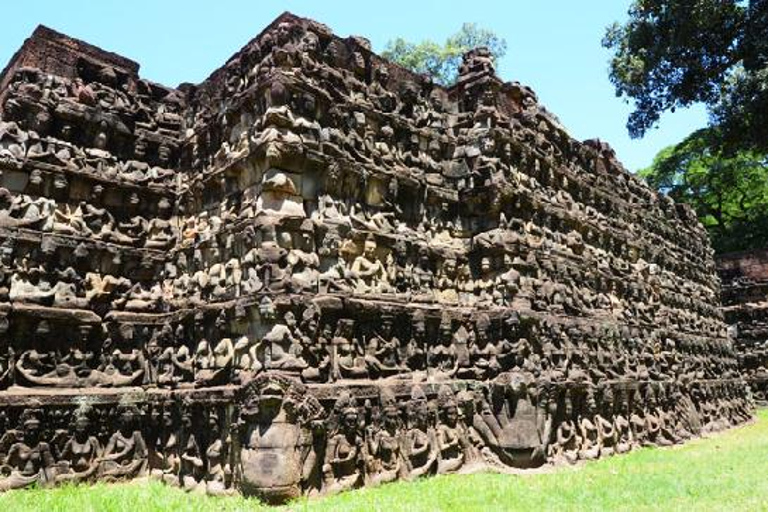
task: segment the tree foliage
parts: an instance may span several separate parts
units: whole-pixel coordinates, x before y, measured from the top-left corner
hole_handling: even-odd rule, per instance
[[[446,86],[455,83],[462,55],[473,48],[484,46],[489,48],[495,59],[501,59],[506,53],[507,44],[505,39],[500,37],[492,31],[481,28],[473,23],[464,23],[458,32],[448,37],[442,45],[430,40],[424,40],[418,43],[409,42],[402,38],[397,38],[388,42],[382,56],[412,71],[429,76],[436,82]]]
[[[707,103],[712,115],[712,124],[720,126],[724,142],[736,148],[768,150],[768,4],[768,0],[635,0],[630,7],[628,21],[623,24],[614,24],[608,28],[602,44],[613,52],[610,68],[610,77],[618,95],[634,100],[635,109],[629,118],[627,126],[632,137],[640,137],[658,122],[661,113],[698,102]]]
[[[722,148],[722,134],[718,129],[706,128],[695,132],[678,144],[664,149],[655,158],[651,166],[638,172],[651,186],[668,194],[677,201],[689,203],[695,210],[700,220],[710,233],[715,250],[719,253],[765,247],[768,242],[768,156],[751,151],[725,152]]]

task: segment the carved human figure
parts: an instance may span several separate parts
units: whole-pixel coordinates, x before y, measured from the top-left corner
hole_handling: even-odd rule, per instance
[[[459,367],[459,360],[457,355],[456,348],[453,343],[453,333],[450,318],[444,317],[440,324],[439,338],[437,343],[429,347],[428,354],[428,372],[432,380],[442,380],[451,378],[455,375]]]
[[[350,319],[342,319],[338,321],[336,331],[332,341],[332,363],[333,365],[332,376],[334,380],[363,378],[368,378],[368,372],[364,357],[359,353],[354,336],[354,321]]]
[[[407,405],[407,429],[405,435],[404,453],[406,462],[407,478],[414,478],[430,474],[436,470],[439,451],[434,429],[429,423],[428,403],[424,392],[420,386],[414,385],[411,391],[411,398]]]
[[[454,392],[448,385],[442,385],[438,394],[439,420],[436,430],[436,439],[439,451],[437,467],[437,472],[441,474],[455,472],[465,464],[465,449],[469,443],[466,432],[459,422],[459,409]]]
[[[97,438],[93,435],[91,424],[92,407],[82,404],[75,412],[73,425],[74,433],[66,442],[60,454],[56,469],[56,482],[78,482],[92,478],[98,469],[99,465],[98,458],[101,454],[101,446]]]
[[[203,434],[202,413],[200,405],[185,400],[182,407],[181,418],[182,442],[180,447],[179,482],[183,489],[188,491],[201,492],[205,489],[204,477],[205,473],[205,465],[200,440]]]
[[[404,355],[405,367],[412,372],[418,372],[422,375],[427,366],[427,351],[426,344],[427,330],[425,317],[422,311],[417,311],[413,314],[412,323],[411,336],[404,350]]]
[[[580,431],[577,426],[574,411],[571,392],[566,389],[563,399],[562,411],[560,413],[560,420],[556,429],[555,442],[550,446],[549,455],[556,462],[566,462],[573,465],[578,459],[581,440]]]
[[[369,237],[364,244],[363,253],[355,258],[352,264],[350,271],[353,286],[356,292],[364,294],[369,293],[386,293],[391,291],[388,277],[385,266],[376,254],[377,244],[373,237]]]
[[[259,358],[258,351],[258,344],[248,336],[244,335],[236,340],[234,346],[234,356],[233,365],[236,378],[242,383],[249,380],[263,369],[263,365]]]
[[[120,404],[117,409],[117,429],[110,438],[99,461],[100,461],[99,476],[107,480],[126,479],[142,476],[146,473],[148,452],[145,440],[139,427],[140,413],[139,409],[133,404]]]
[[[54,460],[51,447],[48,443],[40,439],[42,426],[42,410],[30,405],[22,414],[20,420],[20,427],[16,432],[15,442],[10,446],[5,462],[5,471],[6,477],[0,481],[0,490],[17,489],[37,484],[43,486],[53,484],[55,477]]]
[[[634,439],[632,433],[630,422],[629,397],[627,393],[619,391],[614,402],[614,410],[613,421],[616,433],[616,446],[615,451],[620,454],[629,452],[634,446]]]
[[[613,392],[610,387],[604,387],[601,400],[602,410],[598,409],[594,420],[599,432],[601,449],[600,450],[600,456],[607,456],[612,455],[616,452],[618,440],[618,433],[613,420],[610,415],[612,411],[614,398]],[[609,419],[602,415],[602,411],[607,411],[606,415]]]
[[[404,465],[403,456],[403,436],[400,412],[396,399],[389,388],[382,388],[380,392],[380,406],[379,423],[376,428],[369,432],[367,442],[368,460],[366,468],[367,483],[374,485],[393,481],[403,476]]]
[[[302,371],[302,377],[304,381],[313,382],[324,382],[328,380],[331,370],[331,355],[328,349],[332,340],[330,327],[327,323],[321,334],[320,329],[320,310],[313,305],[309,305],[302,314],[302,322],[299,331],[300,343],[303,348],[303,358],[307,363],[307,368]]]
[[[365,360],[371,378],[386,377],[399,373],[402,369],[398,359],[399,341],[392,333],[392,316],[382,314],[380,328],[367,340]]]
[[[295,335],[296,329],[296,322],[295,315],[289,310],[284,316],[284,323],[275,324],[272,328],[265,336],[262,343],[264,344],[267,356],[267,360],[265,366],[270,369],[277,369],[288,372],[299,374],[307,368],[307,364],[303,357],[303,349],[300,338]]]
[[[355,488],[363,484],[365,456],[365,445],[361,430],[360,417],[356,405],[348,392],[342,392],[335,404],[336,426],[329,432],[323,469],[324,486],[323,491],[333,493]]]
[[[181,423],[178,411],[178,405],[167,400],[158,411],[157,425],[158,430],[155,434],[154,443],[149,452],[150,476],[158,479],[170,485],[179,485],[179,479],[180,465],[178,428]]]
[[[206,492],[210,495],[219,495],[230,494],[234,491],[230,486],[231,482],[232,472],[229,460],[229,455],[230,441],[229,436],[223,438],[221,425],[222,419],[218,411],[212,410],[208,416],[208,428],[207,430],[209,442],[208,446],[205,452],[206,466],[206,474],[205,478]]]
[[[581,445],[579,451],[579,457],[584,460],[590,460],[598,458],[600,455],[602,446],[599,427],[596,422],[597,406],[593,388],[588,388],[586,395],[584,399],[583,408],[578,420],[581,440]]]

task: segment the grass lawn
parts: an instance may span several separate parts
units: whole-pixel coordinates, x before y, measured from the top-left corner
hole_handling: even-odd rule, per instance
[[[586,464],[578,469],[566,468],[547,473],[518,476],[494,474],[440,476],[411,483],[398,483],[321,499],[299,501],[288,505],[285,510],[304,511],[411,511],[606,510],[679,510],[683,511],[768,510],[768,410],[761,410],[756,423],[705,439],[696,440],[683,446],[666,449],[642,449],[628,454]],[[65,487],[48,490],[13,491],[0,496],[0,512],[107,511],[206,510],[284,510],[261,506],[257,501],[238,497],[216,498],[189,495],[180,490],[157,483],[133,483],[121,485],[98,485],[87,487]]]

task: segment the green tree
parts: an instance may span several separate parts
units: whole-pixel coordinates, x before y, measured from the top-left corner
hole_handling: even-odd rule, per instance
[[[661,113],[702,101],[710,108],[712,125],[720,126],[724,142],[736,147],[768,151],[768,0],[635,0],[629,10],[629,19],[623,24],[616,23],[608,28],[602,44],[613,52],[610,67],[610,77],[618,95],[634,100],[635,109],[626,124],[631,136],[640,137],[658,122]]]
[[[481,28],[473,23],[464,23],[458,32],[448,37],[442,45],[430,40],[424,40],[418,43],[409,42],[402,38],[397,38],[388,42],[382,56],[412,71],[429,76],[436,82],[446,86],[455,83],[462,55],[473,48],[484,46],[489,48],[495,60],[503,57],[506,53],[507,44],[505,40],[489,30]]]
[[[652,187],[669,195],[674,199],[691,205],[710,234],[714,248],[719,253],[765,247],[768,240],[768,159],[766,155],[750,151],[726,152],[722,151],[722,140],[720,130],[707,128],[695,132],[678,144],[664,149],[656,156],[651,166],[638,172]]]

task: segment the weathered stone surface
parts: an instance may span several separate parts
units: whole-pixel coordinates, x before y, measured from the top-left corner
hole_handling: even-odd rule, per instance
[[[3,424],[4,489],[59,482],[151,476],[189,490],[254,493],[271,502],[426,475],[489,468],[502,470],[601,457],[649,444],[669,444],[748,420],[752,407],[719,311],[718,284],[708,238],[690,210],[656,194],[622,168],[605,142],[575,141],[524,85],[499,81],[485,48],[466,54],[458,82],[447,90],[379,58],[362,37],[338,38],[321,24],[285,13],[201,84],[171,89],[140,79],[137,64],[41,27],[31,36],[0,77],[0,337],[0,420]]]
[[[768,401],[768,249],[720,255],[717,259],[718,272],[722,281],[722,301],[725,320],[731,331],[741,371],[750,386],[756,401],[765,405]]]

